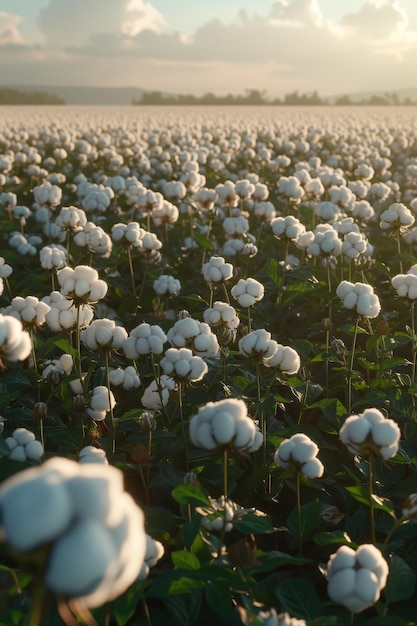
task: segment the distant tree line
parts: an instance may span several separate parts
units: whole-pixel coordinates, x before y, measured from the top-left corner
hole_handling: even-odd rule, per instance
[[[26,91],[10,88],[0,88],[0,105],[62,105],[66,104],[65,100],[51,93],[40,91]]]
[[[348,106],[379,105],[383,106],[400,105],[417,105],[417,101],[406,98],[401,102],[396,93],[386,93],[382,96],[375,95],[359,100],[353,100],[347,95],[339,97],[332,103],[327,99],[320,96],[316,90],[301,94],[297,90],[284,96],[282,99],[278,98],[269,99],[264,90],[248,89],[244,95],[237,95],[229,94],[225,96],[217,96],[210,92],[200,96],[189,94],[181,94],[169,95],[159,91],[145,91],[140,98],[132,101],[132,105],[276,105],[302,105],[315,106],[333,104],[337,106]]]

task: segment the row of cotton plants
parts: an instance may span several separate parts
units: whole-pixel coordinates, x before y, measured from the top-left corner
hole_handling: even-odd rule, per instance
[[[0,126],[0,532],[2,559],[1,607],[3,623],[34,626],[76,623],[125,626],[173,624],[256,624],[279,625],[416,624],[417,581],[417,342],[415,312],[417,296],[417,118],[410,110],[397,115],[371,111],[343,116],[248,110],[232,116],[226,111],[115,111],[61,110],[49,118],[43,112],[7,109]]]

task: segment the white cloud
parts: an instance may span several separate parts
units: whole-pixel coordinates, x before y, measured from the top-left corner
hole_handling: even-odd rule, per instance
[[[0,46],[9,45],[23,45],[24,43],[23,39],[18,30],[18,26],[21,21],[21,19],[19,15],[12,14],[4,12],[0,12]]]
[[[406,32],[408,24],[408,19],[406,11],[402,8],[397,0],[387,0],[383,1],[373,0],[369,0],[355,13],[350,13],[345,15],[341,21],[342,25],[353,31],[354,37],[359,35],[365,38],[378,39],[383,39],[391,37],[393,33],[402,33]]]
[[[126,10],[128,14],[128,19],[122,23],[122,33],[133,37],[144,30],[150,30],[155,32],[159,32],[161,27],[165,25],[165,20],[162,14],[151,4],[142,0],[130,0],[126,7]]]

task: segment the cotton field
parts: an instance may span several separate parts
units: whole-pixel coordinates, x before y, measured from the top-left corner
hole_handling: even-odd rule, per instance
[[[417,382],[416,378],[417,224],[417,111],[412,107],[254,107],[160,107],[107,107],[2,107],[0,134],[0,530],[2,560],[1,623],[34,626],[78,623],[122,626],[199,625],[417,625]]]

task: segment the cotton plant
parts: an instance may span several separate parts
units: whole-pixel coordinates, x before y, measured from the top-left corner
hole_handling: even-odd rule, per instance
[[[35,575],[41,585],[48,591],[74,601],[74,607],[98,607],[117,598],[136,580],[141,570],[146,552],[146,537],[143,512],[124,490],[122,472],[114,467],[93,463],[79,463],[60,457],[53,457],[38,467],[27,469],[5,480],[0,487],[0,507],[3,541],[15,559],[21,559],[23,569],[27,567],[28,560],[33,562]],[[35,558],[35,554],[43,554],[43,559]]]
[[[356,550],[346,545],[340,547],[330,558],[327,564],[327,577],[328,581],[327,592],[331,600],[343,606],[352,613],[359,613],[372,606],[378,601],[381,591],[385,588],[389,571],[388,565],[381,552],[372,544],[362,544]]]
[[[154,411],[160,410],[167,405],[173,392],[176,390],[177,386],[175,379],[163,373],[158,379],[154,379],[146,388],[141,398],[141,403],[144,408]]]
[[[151,325],[145,322],[143,322],[130,331],[128,336],[122,344],[122,349],[127,359],[136,360],[142,356],[151,355],[161,355],[164,350],[164,345],[167,341],[167,336],[160,326],[156,325]]]
[[[198,356],[210,358],[209,357],[216,357],[220,349],[216,335],[211,330],[209,325],[196,319],[186,316],[176,321],[174,325],[168,331],[166,336],[168,341],[173,347],[178,348],[188,347]]]
[[[399,274],[392,277],[391,284],[396,291],[398,296],[406,299],[410,303],[411,315],[411,332],[414,333],[415,325],[415,301],[417,297],[417,264],[414,264],[407,272],[406,274]],[[411,341],[412,363],[412,381],[415,381],[417,355],[415,338],[412,336]]]
[[[120,325],[116,325],[115,321],[105,318],[95,320],[86,328],[81,331],[80,338],[82,343],[89,349],[93,351],[117,351],[121,349],[128,336],[126,329]]]
[[[262,300],[265,292],[264,287],[260,282],[251,277],[247,279],[239,279],[238,283],[232,287],[231,292],[232,297],[238,302],[240,306],[248,309],[248,321],[249,331],[251,331],[251,324],[250,307],[254,306],[255,303]]]
[[[22,322],[23,329],[31,332],[36,328],[41,327],[45,322],[45,318],[50,309],[50,305],[34,296],[27,296],[24,298],[20,296],[16,296],[12,300],[10,305],[4,309],[4,314],[14,317]]]
[[[69,354],[65,353],[60,356],[59,359],[53,359],[45,362],[41,374],[43,379],[47,380],[54,384],[59,383],[62,377],[66,376],[70,376],[73,369],[74,362],[73,357]]]
[[[171,297],[176,296],[180,293],[181,289],[181,285],[180,281],[173,276],[167,274],[163,274],[153,281],[153,288],[155,292],[158,297]]]
[[[197,382],[201,380],[208,371],[207,363],[199,356],[193,354],[191,350],[187,348],[169,348],[165,353],[159,364],[163,373],[181,382]]]
[[[133,391],[137,389],[141,386],[141,381],[136,369],[130,365],[124,368],[120,367],[110,369],[109,374],[109,380],[111,385],[115,387],[120,387],[127,391]]]
[[[105,297],[108,288],[107,284],[104,280],[100,279],[97,271],[89,266],[79,265],[74,268],[66,267],[57,272],[57,278],[61,289],[61,293],[67,298],[73,300],[76,307],[97,302]]]
[[[93,388],[87,407],[87,414],[95,421],[103,421],[106,419],[107,413],[113,410],[116,404],[114,396],[110,389],[104,385],[100,385]]]
[[[21,321],[10,315],[5,315],[0,313],[0,361],[4,360],[12,362],[27,360],[32,350],[32,345],[29,333],[23,329]]]
[[[202,271],[204,279],[209,286],[211,290],[218,284],[223,284],[233,278],[233,264],[226,262],[224,258],[220,256],[212,256],[207,262],[203,264]]]

